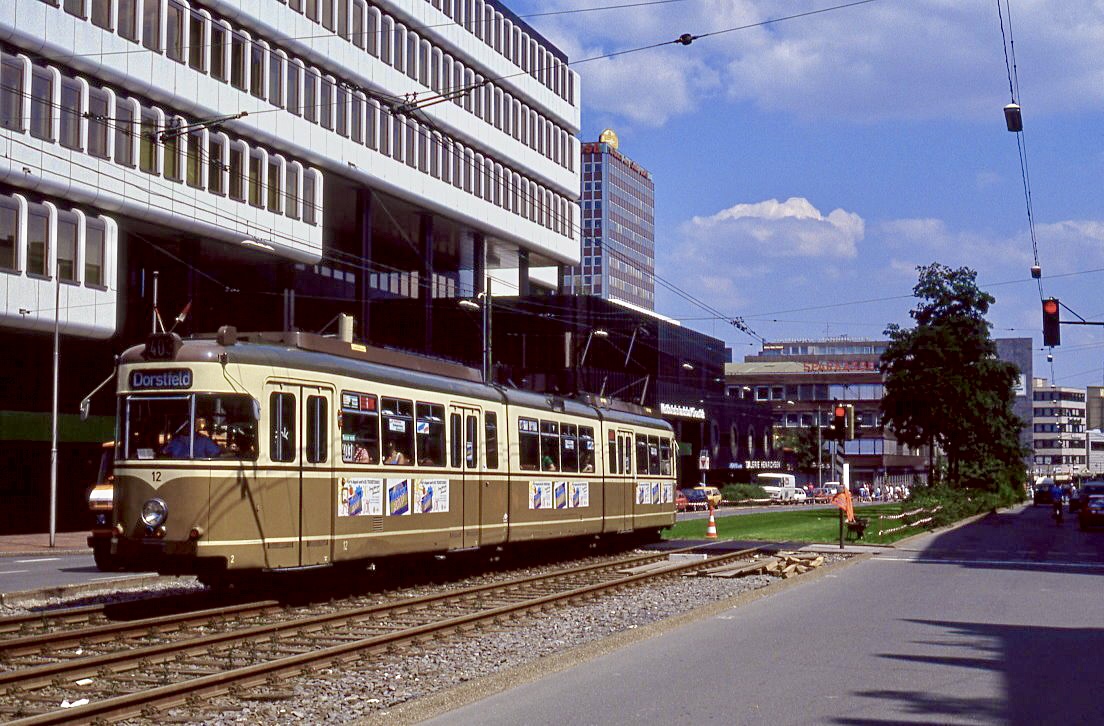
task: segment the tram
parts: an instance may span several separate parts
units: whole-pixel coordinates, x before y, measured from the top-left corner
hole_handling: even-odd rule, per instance
[[[585,537],[654,537],[674,523],[675,460],[671,427],[644,408],[615,402],[566,398],[484,384],[477,371],[457,364],[301,332],[244,334],[226,325],[215,335],[183,339],[173,334],[156,334],[120,355],[117,372],[117,424],[110,519],[91,542],[115,568],[198,575],[206,583],[241,575],[373,563],[399,555],[440,554],[543,540]]]

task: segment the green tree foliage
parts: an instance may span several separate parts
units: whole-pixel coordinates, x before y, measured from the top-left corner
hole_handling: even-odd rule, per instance
[[[804,428],[786,428],[780,433],[776,447],[793,456],[796,470],[805,473],[816,472],[818,464],[818,435],[815,425]]]
[[[1015,383],[1020,372],[1014,365],[998,360],[985,316],[996,299],[976,286],[976,272],[966,267],[956,269],[936,263],[918,268],[919,278],[913,294],[922,301],[910,313],[916,325],[908,329],[891,323],[885,332],[891,341],[879,364],[885,379],[885,393],[882,403],[883,418],[898,440],[913,447],[938,445],[947,459],[946,482],[950,486],[1009,492],[1022,484],[1025,475],[1019,433],[1022,423],[1012,411]]]

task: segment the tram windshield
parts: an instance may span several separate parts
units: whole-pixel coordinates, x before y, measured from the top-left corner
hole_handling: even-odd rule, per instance
[[[254,460],[257,456],[257,409],[253,398],[243,394],[196,393],[192,394],[146,394],[125,396],[121,403],[122,428],[123,434],[122,459],[227,459]]]

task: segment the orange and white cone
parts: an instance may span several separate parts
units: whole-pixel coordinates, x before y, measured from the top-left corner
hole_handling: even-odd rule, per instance
[[[713,507],[709,509],[709,518],[705,538],[712,539],[717,539],[717,531]]]

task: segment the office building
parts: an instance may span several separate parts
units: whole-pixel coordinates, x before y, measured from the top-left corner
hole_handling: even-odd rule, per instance
[[[583,143],[581,150],[582,175],[581,184],[582,245],[580,264],[564,269],[561,289],[566,293],[596,296],[629,304],[645,310],[653,310],[655,306],[655,280],[654,185],[651,173],[620,152],[618,136],[608,128],[601,134],[598,142]]]
[[[578,263],[579,80],[562,52],[496,0],[8,0],[0,4],[0,328],[8,351],[0,376],[11,383],[0,396],[0,463],[9,474],[0,488],[7,504],[0,527],[42,527],[49,458],[52,332],[60,328],[61,499],[82,498],[94,470],[100,440],[113,436],[114,409],[110,392],[93,397],[89,421],[76,418],[77,402],[111,371],[113,354],[161,327],[186,335],[232,324],[243,330],[292,328],[326,331],[339,311],[357,316],[357,339],[369,340],[390,322],[372,314],[373,301],[404,297],[422,301],[424,313],[408,332],[405,346],[431,353],[433,299],[478,295],[488,274],[522,294],[529,292],[529,269]]]

